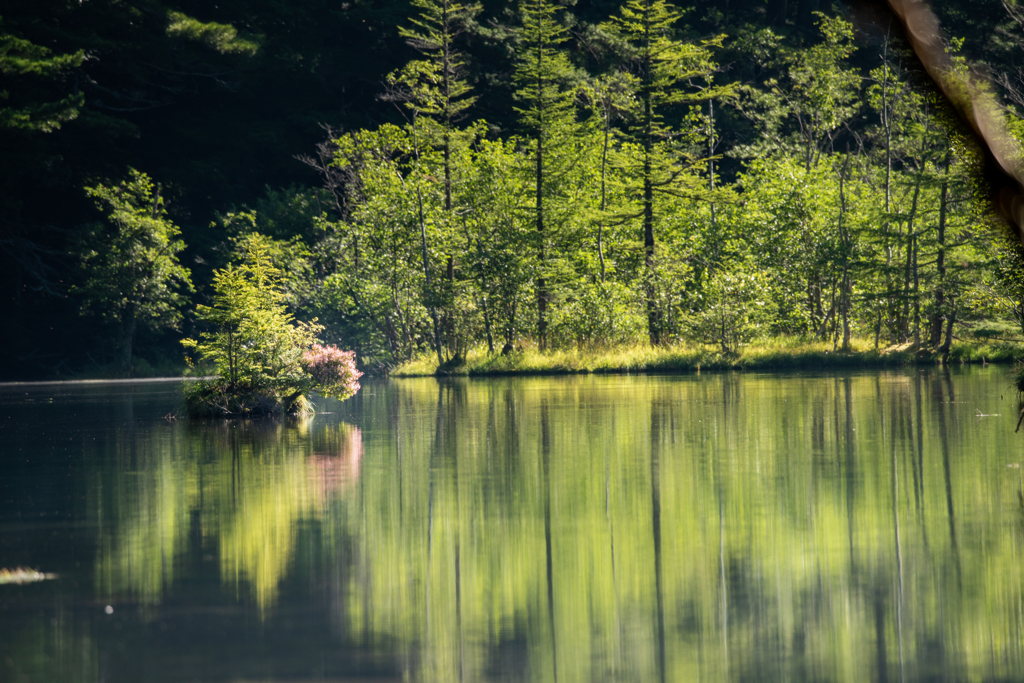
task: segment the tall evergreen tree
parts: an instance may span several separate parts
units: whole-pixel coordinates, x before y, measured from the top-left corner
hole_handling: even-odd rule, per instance
[[[537,307],[537,329],[538,343],[543,349],[547,342],[547,313],[550,296],[546,276],[547,254],[547,233],[545,200],[550,191],[546,170],[549,162],[546,156],[556,135],[574,121],[574,105],[571,92],[567,90],[566,84],[572,73],[572,68],[564,48],[567,38],[567,29],[557,21],[558,6],[551,0],[520,0],[521,26],[518,31],[520,45],[514,81],[516,86],[515,96],[521,105],[515,108],[533,148],[536,247],[538,262],[538,272],[535,283]]]
[[[721,45],[722,36],[698,44],[682,42],[674,36],[673,29],[683,12],[665,0],[628,0],[607,27],[623,40],[628,51],[629,67],[636,77],[640,113],[628,132],[641,149],[640,166],[633,175],[637,177],[640,208],[637,216],[642,218],[644,251],[644,285],[650,342],[658,345],[662,340],[661,314],[656,300],[655,285],[656,240],[655,235],[655,192],[676,193],[688,189],[698,191],[687,171],[689,158],[679,145],[671,145],[681,134],[665,120],[670,108],[726,95],[730,89],[711,86],[711,78],[715,68],[710,49]],[[696,92],[688,91],[682,85],[695,80],[704,80],[708,87]]]
[[[0,93],[0,131],[7,129],[48,132],[58,129],[62,123],[76,118],[85,99],[79,91],[68,93],[69,87],[60,83],[62,76],[81,65],[84,57],[83,49],[71,54],[55,54],[49,49],[16,35],[4,28],[0,17],[0,73],[4,78],[4,88]]]
[[[464,117],[466,111],[477,99],[469,93],[471,89],[465,78],[463,57],[454,45],[454,41],[481,10],[480,3],[462,4],[448,0],[413,0],[413,6],[419,9],[419,16],[410,20],[414,27],[400,29],[400,33],[410,45],[424,54],[423,68],[419,70],[422,94],[415,106],[438,125],[444,159],[444,189],[445,211],[452,212],[452,170],[451,157],[455,124]]]
[[[422,126],[427,137],[441,151],[443,171],[443,232],[446,237],[453,235],[453,147],[458,137],[457,124],[476,100],[465,78],[463,57],[453,43],[481,10],[480,4],[462,4],[448,0],[414,0],[413,6],[419,10],[418,15],[410,20],[412,27],[400,29],[400,33],[411,46],[422,53],[426,59],[412,61],[402,69],[389,77],[390,82],[403,88],[404,92],[399,96],[413,112],[417,140]],[[446,259],[444,296],[445,338],[450,352],[460,346],[455,338],[456,321],[454,315],[455,252],[460,250],[448,239]],[[427,246],[422,189],[417,183],[417,196],[420,203],[420,223],[423,265],[427,288],[432,289],[432,279]],[[435,308],[431,303],[430,310],[434,328],[434,344],[439,363],[442,363],[442,337]]]

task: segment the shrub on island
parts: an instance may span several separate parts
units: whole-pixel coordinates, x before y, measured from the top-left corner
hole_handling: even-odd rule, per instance
[[[307,395],[314,393],[344,400],[358,392],[361,373],[356,369],[354,353],[319,343],[317,336],[324,328],[318,324],[296,321],[287,311],[281,289],[281,271],[273,266],[269,253],[269,239],[254,234],[246,240],[246,256],[242,262],[214,272],[214,298],[211,306],[198,306],[197,318],[213,327],[198,340],[186,339],[181,343],[215,368],[215,377],[190,383],[185,386],[185,413],[190,417],[254,416],[280,414],[309,414],[315,411]]]

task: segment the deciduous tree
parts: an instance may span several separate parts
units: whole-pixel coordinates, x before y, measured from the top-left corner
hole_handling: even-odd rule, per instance
[[[180,229],[169,220],[159,190],[146,174],[130,169],[129,178],[113,186],[97,185],[86,189],[104,215],[104,222],[89,226],[80,257],[82,282],[74,288],[85,309],[116,325],[118,331],[120,371],[125,374],[131,373],[134,341],[138,327],[156,329],[176,326],[181,317],[180,307],[187,301],[186,294],[192,290],[189,270],[180,263],[178,256],[186,245],[179,239]]]

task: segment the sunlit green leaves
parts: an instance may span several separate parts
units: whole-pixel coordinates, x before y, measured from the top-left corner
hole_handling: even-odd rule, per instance
[[[214,272],[214,295],[210,306],[200,305],[197,310],[197,317],[212,328],[202,334],[199,340],[187,339],[182,342],[185,347],[196,351],[203,361],[212,364],[223,386],[219,390],[229,394],[282,397],[293,391],[301,392],[310,384],[301,363],[303,352],[311,346],[322,327],[315,323],[297,323],[286,309],[282,289],[282,272],[273,262],[273,242],[254,233],[244,240],[245,256],[240,262]]]
[[[741,154],[752,157],[766,152],[799,153],[806,167],[817,164],[825,153],[832,151],[832,142],[844,125],[852,120],[860,106],[860,75],[847,63],[854,50],[852,27],[845,19],[821,14],[818,23],[822,41],[803,49],[773,51],[773,57],[784,71],[786,77],[769,79],[762,88],[743,88],[740,109],[757,124],[762,139],[740,147]]]
[[[178,254],[186,247],[180,239],[180,230],[169,220],[158,190],[146,174],[131,169],[128,179],[114,186],[98,185],[86,189],[104,215],[105,221],[91,226],[81,246],[80,260],[83,280],[73,291],[81,297],[84,310],[96,313],[119,327],[123,372],[130,369],[133,343],[137,326],[151,328],[174,327],[181,318],[181,308],[187,300],[185,295],[192,289],[189,270],[180,264]]]
[[[166,31],[169,37],[184,39],[201,44],[222,54],[232,54],[248,56],[252,56],[256,54],[260,46],[259,39],[241,37],[235,27],[229,24],[224,24],[213,22],[202,22],[181,12],[172,11],[168,13],[168,23]]]
[[[0,72],[4,77],[4,86],[0,93],[0,130],[7,129],[42,132],[53,132],[64,123],[77,117],[85,96],[60,83],[67,74],[81,65],[84,57],[84,50],[68,54],[54,54],[50,49],[33,43],[4,29],[0,18]]]

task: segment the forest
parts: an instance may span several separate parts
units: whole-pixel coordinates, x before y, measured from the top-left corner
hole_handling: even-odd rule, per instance
[[[856,6],[812,0],[624,1],[314,0],[297,5],[276,0],[88,0],[8,0],[0,13],[0,340],[0,380],[178,374],[186,364],[180,339],[201,333],[217,279],[256,250],[272,260],[289,316],[321,328],[323,342],[354,350],[364,372],[386,372],[414,358],[428,358],[440,368],[458,367],[470,352],[507,355],[518,351],[704,345],[727,354],[762,339],[816,340],[836,351],[903,346],[942,359],[958,340],[1020,341],[1024,319],[1024,252],[992,210],[976,147],[890,21]],[[1024,140],[1024,86],[1017,65],[1024,46],[1024,10],[1009,1],[935,3],[953,69],[984,80],[1011,134]]]

